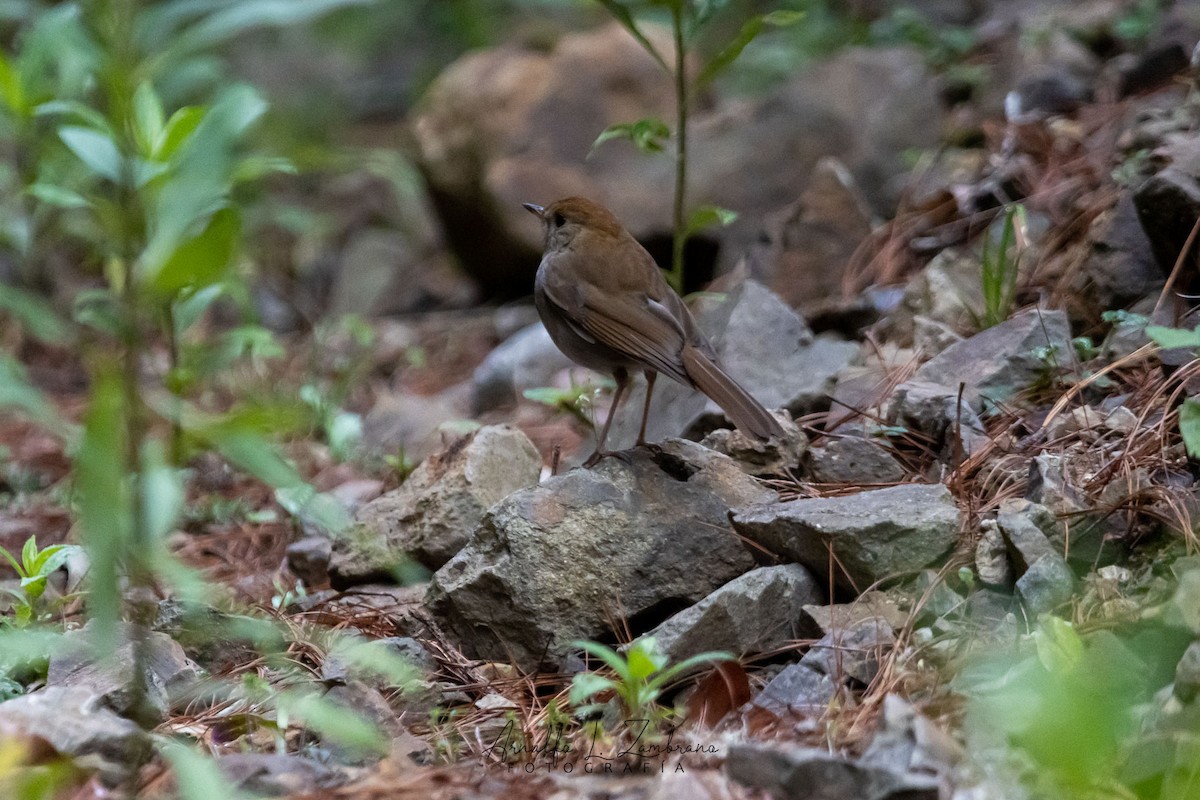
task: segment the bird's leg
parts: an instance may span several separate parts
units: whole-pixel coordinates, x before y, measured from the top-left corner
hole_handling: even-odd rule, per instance
[[[593,466],[603,458],[613,453],[603,450],[609,429],[618,410],[628,385],[629,379],[627,370],[623,368],[617,368],[613,374],[617,385],[607,417],[599,436],[596,451],[582,464],[586,469]]]
[[[652,395],[655,382],[657,376],[657,372],[652,370],[645,370],[644,374],[646,381],[646,391],[643,408],[643,413],[636,446],[644,446],[646,443],[645,438],[647,421],[650,408]]]

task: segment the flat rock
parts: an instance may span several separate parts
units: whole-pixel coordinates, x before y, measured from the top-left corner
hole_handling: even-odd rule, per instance
[[[896,577],[931,565],[953,548],[959,535],[960,513],[948,489],[943,485],[918,485],[908,484],[839,497],[803,499],[738,508],[732,518],[736,531],[780,557],[806,565],[821,581],[832,580],[839,586],[860,592],[880,580]],[[838,565],[833,576],[829,576],[830,548]]]
[[[863,686],[870,685],[878,671],[880,662],[895,643],[895,634],[889,622],[881,617],[872,617],[857,621],[846,628],[836,628],[830,631],[811,647],[801,660],[801,664],[828,676],[839,684],[853,679]]]
[[[399,488],[380,497],[360,509],[355,519],[362,532],[337,540],[328,570],[335,588],[369,582],[387,574],[406,556],[433,570],[439,568],[460,550],[489,507],[519,489],[537,484],[543,461],[526,435],[511,425],[486,426],[453,442],[449,447],[425,460]]]
[[[729,528],[728,508],[772,500],[775,495],[744,474],[733,460],[688,441],[672,440],[653,448],[641,448],[603,460],[593,469],[578,468],[508,497],[490,509],[465,548],[435,574],[426,598],[429,609],[469,656],[513,663],[526,670],[564,656],[573,640],[609,638],[612,619],[629,619],[636,635],[664,619],[666,610],[694,603],[755,566],[750,550]]]
[[[809,476],[815,481],[821,483],[862,485],[898,483],[904,479],[905,472],[886,447],[872,440],[858,436],[847,436],[831,440],[825,445],[808,450],[806,465]]]
[[[785,408],[795,417],[826,406],[838,372],[856,358],[860,347],[856,343],[814,336],[803,319],[777,296],[759,283],[747,280],[720,301],[697,308],[697,322],[713,344],[726,370],[767,409]],[[697,392],[667,379],[656,383],[646,437],[652,441],[675,436],[697,438],[719,427],[732,427],[716,404]],[[639,380],[610,432],[610,444],[630,443],[636,438],[645,391]]]
[[[915,375],[916,379],[954,388],[964,383],[963,395],[976,411],[982,410],[986,402],[1003,402],[1033,385],[1049,371],[1054,372],[1057,366],[1069,366],[1074,359],[1069,322],[1065,312],[1035,308],[1018,314],[959,343],[950,346],[921,367]]]
[[[902,628],[908,621],[909,613],[900,607],[891,595],[877,591],[869,591],[862,594],[852,602],[828,605],[807,605],[803,607],[803,614],[811,623],[821,637],[837,630],[847,630],[863,620],[881,618],[894,630]]]
[[[808,571],[797,563],[757,568],[727,583],[694,605],[664,621],[651,632],[663,653],[674,663],[705,651],[728,651],[738,656],[769,651],[803,635],[801,628],[802,608],[821,599],[822,591]]]
[[[997,514],[997,525],[1007,544],[1018,571],[1023,573],[1032,564],[1044,555],[1059,553],[1049,538],[1058,527],[1054,514],[1047,507],[1019,498],[1010,498],[1002,501]]]
[[[0,703],[0,737],[38,737],[45,740],[59,753],[74,759],[82,768],[98,770],[106,783],[115,784],[128,778],[151,756],[151,742],[149,736],[135,723],[118,715],[104,706],[102,698],[89,688],[82,686],[50,686],[41,690]]]
[[[1070,601],[1075,589],[1075,577],[1065,559],[1057,553],[1049,552],[1035,560],[1016,582],[1016,592],[1030,617],[1033,618],[1042,613],[1050,612]]]
[[[131,687],[134,677],[136,660],[132,626],[123,624],[120,631],[121,642],[107,659],[97,654],[94,641],[95,623],[89,622],[84,628],[66,633],[61,647],[50,659],[47,677],[47,686],[67,686],[87,689],[104,705],[120,714],[131,714],[134,698]],[[182,646],[165,633],[147,630],[143,635],[147,654],[144,670],[146,698],[155,712],[164,716],[175,698],[200,677],[200,669],[186,654]]]
[[[751,702],[752,706],[766,711],[778,717],[793,715],[804,717],[823,715],[838,690],[838,684],[828,675],[804,664],[794,663],[787,666],[766,685]]]
[[[238,789],[268,796],[279,796],[333,789],[347,782],[350,778],[346,773],[314,760],[291,754],[263,753],[233,753],[216,759],[215,764],[229,781]]]
[[[726,771],[733,780],[751,788],[764,790],[777,800],[939,800],[941,783],[934,777],[893,771],[886,768],[853,761],[822,750],[773,745],[745,743],[732,745],[725,764]]]

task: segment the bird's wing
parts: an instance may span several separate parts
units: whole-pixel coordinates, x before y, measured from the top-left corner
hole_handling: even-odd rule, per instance
[[[667,307],[642,293],[601,291],[586,284],[547,280],[542,287],[546,297],[563,311],[563,315],[586,336],[624,355],[648,368],[665,374],[686,385],[692,385],[684,367],[681,354],[685,340],[684,328]]]

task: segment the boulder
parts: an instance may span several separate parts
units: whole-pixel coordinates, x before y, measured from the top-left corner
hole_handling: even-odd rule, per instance
[[[898,577],[930,565],[949,553],[958,540],[961,514],[946,486],[909,484],[830,498],[810,498],[740,507],[732,516],[735,530],[780,557],[806,565],[822,582],[832,580],[836,585],[859,592],[881,580]],[[829,576],[831,548],[836,565],[834,574]]]
[[[452,442],[448,448],[423,461],[401,486],[364,506],[354,518],[362,530],[356,535],[337,540],[329,567],[331,580],[336,588],[367,582],[389,573],[406,556],[433,570],[443,565],[462,547],[489,507],[517,490],[537,484],[543,463],[539,454],[525,434],[509,425],[483,427]]]
[[[729,508],[771,501],[775,495],[744,474],[733,460],[690,442],[673,440],[652,448],[641,448],[603,460],[593,469],[578,468],[508,497],[490,509],[466,546],[433,576],[425,601],[437,620],[470,657],[512,662],[524,670],[562,657],[576,639],[610,639],[613,620],[625,619],[636,636],[679,609],[694,603],[755,566],[750,549],[729,529]]]

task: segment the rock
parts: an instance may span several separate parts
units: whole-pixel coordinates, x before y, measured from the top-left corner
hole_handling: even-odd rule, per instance
[[[376,498],[382,493],[384,486],[383,481],[374,479],[352,479],[338,485],[329,491],[330,495],[336,499],[352,514],[365,504]]]
[[[727,583],[694,605],[664,621],[649,634],[656,638],[661,651],[669,657],[670,663],[676,663],[699,653],[711,651],[728,651],[738,656],[769,651],[802,636],[799,623],[803,606],[820,601],[821,590],[807,570],[795,564],[757,568]]]
[[[784,431],[783,439],[776,437],[764,442],[746,435],[739,430],[722,428],[711,432],[701,441],[701,445],[733,458],[747,474],[765,476],[774,475],[783,476],[798,466],[809,445],[807,437],[785,411],[776,411],[772,413],[780,423]]]
[[[673,166],[669,158],[647,158],[626,141],[613,142],[591,151],[596,136],[611,125],[648,117],[671,119],[675,104],[670,78],[618,24],[562,36],[551,48],[537,52],[511,45],[469,54],[450,66],[433,82],[414,116],[413,131],[418,159],[451,249],[490,297],[515,296],[529,292],[541,247],[538,225],[520,207],[520,202],[546,202],[570,195],[585,195],[611,208],[632,234],[655,249],[670,236],[670,208],[660,189],[669,184]],[[758,235],[759,219],[795,200],[823,156],[839,156],[870,197],[883,197],[884,206],[896,201],[888,182],[905,171],[901,154],[937,143],[941,112],[936,83],[916,50],[850,47],[765,96],[694,104],[689,133],[690,193],[696,203],[710,203],[739,211],[739,218],[727,227],[705,233],[709,261],[730,269]],[[671,48],[666,30],[650,24],[645,32],[669,60]]]
[[[916,710],[909,702],[896,694],[888,694],[884,699],[880,725],[861,758],[861,762],[902,774],[914,771],[926,774],[947,775],[953,767],[964,761],[966,755],[962,747],[954,738]]]
[[[913,328],[913,346],[924,355],[933,356],[964,340],[963,336],[945,323],[922,315],[915,315],[912,320]]]
[[[812,480],[823,483],[864,485],[898,483],[904,479],[905,472],[892,456],[888,448],[866,438],[855,436],[846,436],[833,439],[826,445],[809,450],[807,458],[807,471]]]
[[[1068,454],[1045,453],[1035,456],[1031,463],[1026,496],[1029,500],[1047,507],[1055,518],[1071,519],[1070,541],[1068,549],[1065,529],[1055,524],[1049,532],[1050,542],[1057,553],[1067,553],[1072,562],[1082,565],[1093,565],[1105,550],[1105,537],[1112,528],[1124,529],[1124,523],[1108,520],[1104,514],[1097,513],[1082,487],[1089,471],[1098,468],[1096,453],[1072,452]]]
[[[383,657],[398,657],[412,666],[414,680],[437,669],[437,662],[421,643],[410,637],[388,637],[361,643],[360,655],[368,663],[374,652]],[[393,681],[364,664],[347,663],[346,659],[336,651],[329,653],[321,665],[320,678],[327,683],[345,683],[352,680],[360,680],[378,689],[393,688],[397,686]],[[407,688],[402,684],[398,688]]]
[[[847,630],[868,619],[883,619],[895,631],[907,625],[909,614],[898,606],[896,600],[888,594],[877,591],[869,591],[860,595],[853,602],[840,604],[824,605],[806,605],[803,609],[804,617],[812,622],[821,637],[838,630]]]
[[[1056,365],[1064,366],[1074,362],[1070,328],[1065,312],[1035,308],[1018,314],[1003,322],[950,347],[922,366],[915,375],[916,379],[951,387],[964,383],[964,398],[975,410],[982,410],[988,402],[1003,402],[1033,385],[1049,373],[1057,372]]]
[[[1175,166],[1169,166],[1147,180],[1135,190],[1133,201],[1140,222],[1150,242],[1152,251],[1164,276],[1170,274],[1200,214],[1200,176],[1192,175]],[[1183,269],[1194,271],[1198,262],[1194,247]],[[1183,286],[1176,286],[1178,290],[1187,291],[1189,282],[1185,281]]]
[[[328,582],[328,572],[332,551],[332,542],[325,536],[318,535],[305,537],[288,545],[285,552],[288,568],[309,588],[320,587]]]
[[[1050,117],[1072,114],[1092,98],[1092,93],[1087,84],[1065,71],[1040,71],[1023,79],[1005,98],[1005,111],[1007,119],[1012,123],[1025,124],[1044,120]]]
[[[325,701],[350,713],[360,721],[373,727],[377,735],[376,741],[361,740],[356,737],[331,735],[323,738],[323,743],[336,761],[350,765],[361,765],[376,762],[387,754],[387,743],[393,737],[401,734],[403,730],[395,712],[379,690],[361,681],[350,680],[330,687],[322,697]]]
[[[954,462],[968,457],[987,444],[987,436],[979,416],[966,399],[964,390],[961,400],[958,389],[926,381],[910,380],[896,386],[885,408],[885,420],[889,426],[899,427],[924,435],[945,462]]]
[[[466,405],[456,392],[450,391],[442,394],[429,396],[403,393],[380,395],[363,420],[363,443],[371,451],[393,455],[402,450],[405,457],[415,463],[444,446],[438,427],[450,421],[467,417]]]
[[[1192,642],[1187,648],[1177,664],[1174,683],[1174,695],[1183,702],[1190,703],[1200,692],[1200,642]]]
[[[909,279],[896,312],[883,320],[878,327],[885,340],[916,344],[917,319],[921,318],[923,327],[941,326],[950,334],[972,330],[974,325],[974,313],[983,306],[980,272],[980,255],[965,249],[952,247],[942,250],[922,269]],[[944,349],[940,347],[929,352],[939,352]]]
[[[869,686],[878,672],[880,662],[884,656],[895,645],[895,635],[890,624],[881,617],[861,619],[846,628],[832,630],[813,645],[799,663],[827,675],[839,683],[844,683],[849,677],[863,686]]]
[[[1104,212],[1091,223],[1088,236],[1089,253],[1081,268],[1074,271],[1075,280],[1070,285],[1073,296],[1086,298],[1092,309],[1101,311],[1125,306],[1160,287],[1165,275],[1156,262],[1152,244],[1140,222],[1132,195],[1124,191],[1114,207]]]
[[[543,324],[538,322],[521,329],[492,351],[474,371],[471,381],[473,412],[477,414],[517,402],[524,390],[552,385],[554,376],[561,371],[572,366],[572,362],[555,346]]]
[[[653,448],[640,448],[618,458],[603,459],[594,469],[576,469],[514,494],[491,508],[465,548],[435,574],[426,598],[429,609],[470,657],[511,662],[526,670],[564,655],[573,639],[606,639],[613,616],[629,619],[634,636],[660,622],[670,611],[695,602],[755,566],[750,550],[728,528],[728,508],[770,501],[775,495],[744,474],[732,460],[688,441],[672,440]]]
[[[1106,415],[1103,422],[1104,428],[1112,432],[1123,434],[1130,434],[1140,426],[1138,414],[1125,406],[1119,406]]]
[[[794,417],[825,407],[837,373],[858,355],[858,344],[813,336],[806,323],[779,298],[757,282],[745,281],[720,303],[698,309],[697,322],[713,344],[727,371],[752,395],[768,409],[786,408]],[[720,409],[700,393],[669,380],[657,381],[646,438],[652,441],[679,435],[694,439],[718,427],[730,427]],[[640,424],[645,389],[640,382],[632,390],[610,433],[610,445],[633,442]]]
[[[406,555],[431,569],[438,569],[460,550],[489,507],[517,490],[537,484],[541,471],[542,459],[527,436],[517,429],[506,425],[483,427],[451,443],[449,447],[425,460],[400,487],[363,506],[354,520],[365,529],[364,534],[337,540],[330,565],[330,578],[336,588],[365,583],[390,572]]]
[[[1001,502],[997,517],[997,525],[1006,542],[1018,572],[1022,573],[1044,555],[1061,553],[1051,542],[1049,536],[1057,532],[1058,526],[1053,513],[1046,507],[1020,498],[1010,498]]]
[[[941,796],[941,781],[931,776],[900,773],[861,762],[851,761],[823,750],[760,744],[740,743],[730,746],[725,768],[732,780],[751,788],[764,790],[777,800],[938,800]]]
[[[0,703],[0,739],[11,737],[35,737],[45,740],[59,753],[74,759],[81,768],[97,770],[106,784],[115,785],[129,778],[149,759],[152,749],[150,738],[137,724],[118,715],[104,706],[103,699],[85,686],[49,686],[41,690]]]
[[[976,544],[975,555],[975,567],[979,580],[986,586],[1008,587],[1013,581],[1013,570],[1008,558],[1008,547],[995,520],[985,520],[981,523],[979,539]]]
[[[90,621],[84,628],[64,634],[61,648],[50,657],[47,678],[47,686],[67,686],[86,689],[96,696],[98,702],[122,715],[135,713],[132,686],[136,662],[134,637],[135,633],[131,625],[123,625],[120,632],[120,643],[109,657],[98,656],[94,643],[96,624]],[[146,650],[144,681],[147,702],[160,717],[165,715],[175,699],[200,678],[200,669],[187,656],[181,646],[166,634],[154,631],[145,631],[141,634]]]
[[[1070,601],[1075,589],[1075,577],[1063,557],[1057,553],[1050,552],[1042,556],[1032,563],[1022,576],[1016,582],[1016,592],[1031,619],[1042,613],[1047,613]]]
[[[317,790],[332,790],[344,784],[350,779],[348,775],[320,762],[297,755],[277,753],[232,753],[216,758],[215,763],[225,777],[239,790],[267,796],[278,796],[300,794]]]
[[[830,676],[804,664],[794,663],[787,666],[766,685],[751,702],[752,706],[782,718],[794,715],[804,717],[819,716],[825,713],[829,703],[837,693],[838,685]]]
[[[386,313],[401,313],[419,310],[428,297],[421,290],[421,271],[417,269],[419,260],[406,236],[398,230],[381,228],[363,228],[353,233],[341,252],[328,313],[336,319],[352,312],[368,317]]]
[[[752,244],[746,258],[750,275],[766,284],[789,304],[807,316],[828,311],[832,307],[844,305],[844,273],[860,243],[871,233],[870,210],[848,169],[838,159],[826,157],[818,161],[807,186],[798,201],[767,217],[765,228],[758,242]]]
[[[1096,441],[1102,429],[1104,415],[1098,410],[1090,406],[1082,406],[1060,414],[1044,426],[1047,439],[1052,440],[1062,439],[1069,436],[1076,436],[1090,442]]]
[[[740,507],[732,516],[735,530],[779,556],[805,565],[822,581],[829,581],[858,592],[879,581],[927,567],[953,549],[959,535],[960,513],[948,489],[943,485],[909,485],[861,492],[843,497],[805,499]],[[834,575],[829,576],[830,547],[839,566]]]

